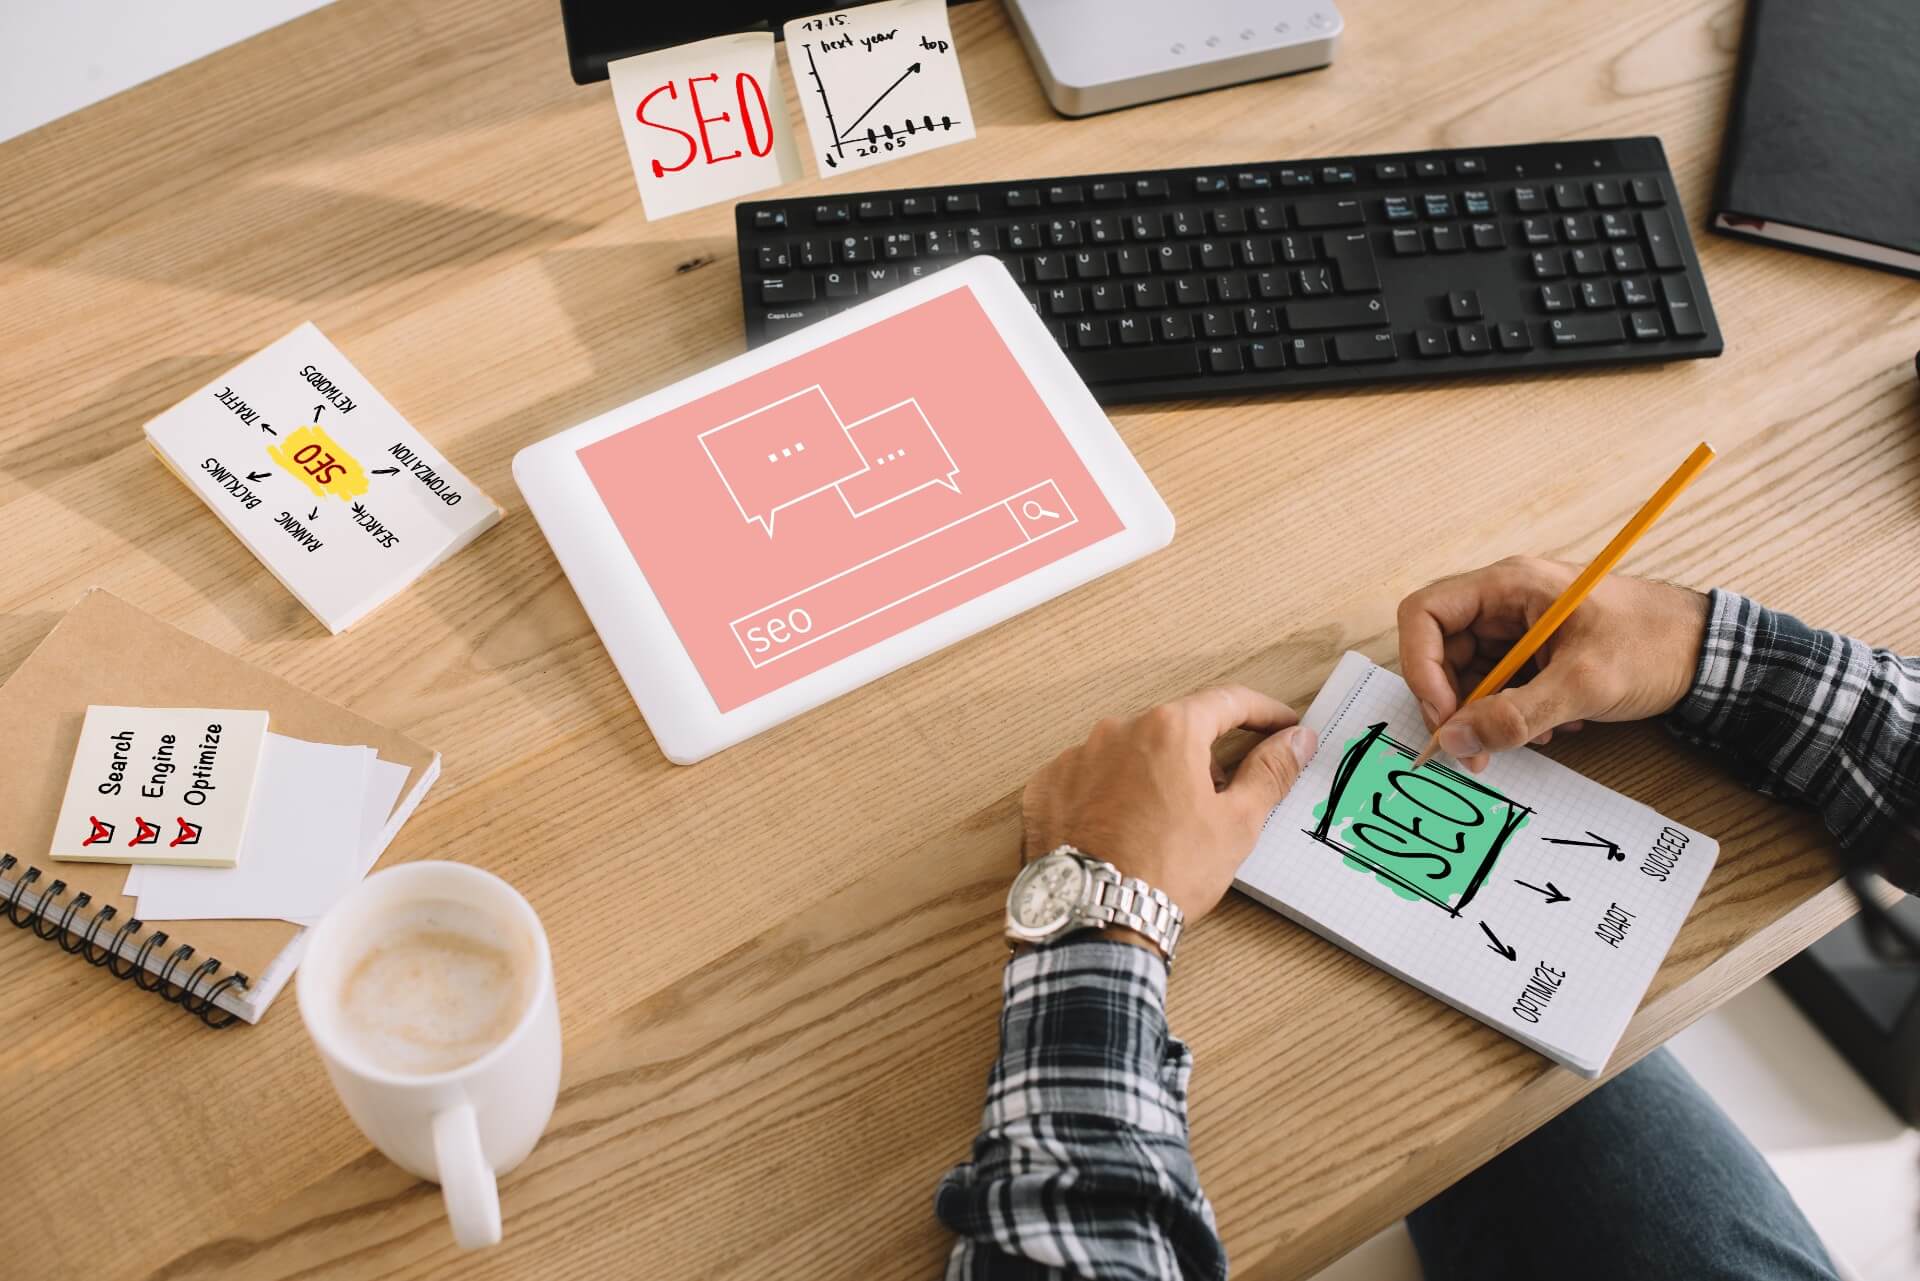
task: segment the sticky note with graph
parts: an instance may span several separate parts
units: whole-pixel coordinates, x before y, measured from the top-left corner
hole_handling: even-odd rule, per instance
[[[975,131],[944,0],[884,0],[792,21],[783,28],[789,61],[821,174],[854,170],[974,138]]]
[[[1271,814],[1236,887],[1372,963],[1588,1077],[1599,1075],[1700,891],[1718,853],[1717,842],[1530,750],[1502,753],[1478,776],[1438,759],[1412,768],[1427,734],[1413,698],[1400,677],[1351,652],[1339,664],[1302,720],[1319,734],[1320,749],[1290,794]]]

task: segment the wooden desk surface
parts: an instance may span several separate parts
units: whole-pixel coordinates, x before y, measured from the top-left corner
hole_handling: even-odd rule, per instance
[[[453,1250],[436,1194],[372,1154],[331,1095],[287,995],[261,1026],[217,1035],[15,930],[0,930],[0,1166],[8,1174],[9,1256],[34,1276],[931,1277],[948,1242],[930,1214],[934,1181],[971,1138],[995,1038],[1002,894],[1013,869],[1020,784],[1099,715],[1235,678],[1304,705],[1342,648],[1390,658],[1397,598],[1426,579],[1519,550],[1585,558],[1703,434],[1724,456],[1633,558],[1634,570],[1735,589],[1911,653],[1920,647],[1920,443],[1911,363],[1920,291],[1902,278],[1701,234],[1742,11],[1729,0],[1400,5],[1354,0],[1333,69],[1073,123],[1053,116],[997,4],[954,15],[980,139],[818,190],[1647,132],[1665,138],[1728,342],[1723,359],[1584,376],[1125,408],[1114,417],[1181,521],[1171,549],[691,769],[660,757],[508,475],[517,448],[741,349],[730,209],[644,222],[605,87],[571,86],[554,6],[503,0],[347,0],[0,148],[0,671],[10,668],[93,583],[438,747],[447,770],[395,850],[474,860],[521,886],[553,934],[568,1052],[563,1097],[542,1147],[503,1183],[507,1244],[472,1258]],[[1301,1277],[1576,1099],[1583,1084],[1533,1054],[1238,898],[1191,934],[1171,990],[1174,1026],[1195,1046],[1194,1147],[1240,1277]],[[395,404],[508,509],[504,524],[347,635],[330,639],[143,447],[142,421],[305,319],[316,321]],[[1552,753],[1722,840],[1722,859],[1617,1057],[1626,1064],[1843,918],[1820,830],[1643,727],[1592,732]]]

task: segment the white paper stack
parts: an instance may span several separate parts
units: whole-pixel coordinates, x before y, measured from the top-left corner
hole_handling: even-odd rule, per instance
[[[408,776],[406,766],[382,759],[373,748],[310,742],[268,733],[237,865],[229,868],[134,865],[130,870],[124,893],[137,898],[139,916],[145,920],[276,919],[311,926],[368,874],[398,828],[388,820]]]

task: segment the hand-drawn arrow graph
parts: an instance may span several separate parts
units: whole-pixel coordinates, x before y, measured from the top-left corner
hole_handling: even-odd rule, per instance
[[[820,99],[831,136],[830,144],[821,154],[828,167],[837,167],[849,140],[861,140],[857,130],[894,91],[924,70],[921,61],[912,63],[844,127],[837,124],[830,98],[814,57],[813,46],[810,42],[806,44],[808,71]],[[867,127],[863,139],[869,147],[888,144],[898,136],[910,136],[914,133],[953,129],[958,122],[945,113],[936,121],[930,113],[923,113],[917,122],[910,117],[901,119],[897,128],[893,122]]]

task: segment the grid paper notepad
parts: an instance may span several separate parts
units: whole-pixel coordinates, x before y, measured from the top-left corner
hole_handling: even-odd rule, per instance
[[[1501,753],[1477,776],[1439,759],[1410,771],[1428,733],[1404,681],[1356,653],[1347,653],[1302,720],[1319,735],[1320,749],[1286,799],[1273,811],[1235,883],[1239,889],[1355,954],[1589,1078],[1599,1075],[1698,895],[1718,853],[1718,843],[1529,750]]]

